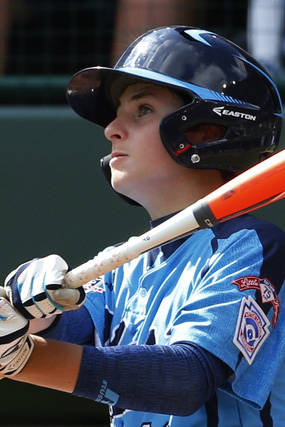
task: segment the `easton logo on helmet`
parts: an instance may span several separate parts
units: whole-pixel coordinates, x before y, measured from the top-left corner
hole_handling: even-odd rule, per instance
[[[238,111],[229,110],[222,106],[223,107],[219,107],[213,108],[213,111],[220,116],[224,115],[231,116],[238,118],[254,121],[256,120],[256,116]]]

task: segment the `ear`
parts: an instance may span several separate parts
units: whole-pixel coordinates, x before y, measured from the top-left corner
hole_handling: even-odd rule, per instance
[[[200,124],[195,126],[194,126],[187,131],[186,130],[185,135],[190,142],[194,144],[205,143],[205,142],[214,141],[220,139],[224,136],[225,132],[226,129],[222,126],[218,125],[206,124]]]

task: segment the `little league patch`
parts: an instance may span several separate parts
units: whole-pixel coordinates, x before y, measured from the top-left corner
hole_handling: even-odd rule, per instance
[[[259,350],[270,333],[269,328],[270,322],[265,314],[256,301],[250,296],[247,298],[243,298],[241,303],[234,337],[233,341],[250,365],[251,365]]]

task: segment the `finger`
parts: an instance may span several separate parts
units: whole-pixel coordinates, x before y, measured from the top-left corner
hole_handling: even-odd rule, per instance
[[[7,299],[7,295],[5,290],[4,287],[0,286],[0,298],[2,298],[2,297]]]
[[[10,342],[19,336],[23,335],[23,331],[27,330],[28,326],[28,322],[25,318],[15,311],[15,310],[5,297],[0,299],[0,336],[2,341],[5,337],[6,342]]]
[[[50,292],[51,296],[58,305],[64,306],[65,310],[68,306],[72,306],[80,304],[83,302],[84,298],[82,298],[82,292],[79,291],[79,289],[74,289],[63,288]]]

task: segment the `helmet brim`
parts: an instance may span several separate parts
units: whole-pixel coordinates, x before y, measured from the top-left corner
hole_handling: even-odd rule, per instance
[[[66,93],[67,100],[72,109],[81,117],[104,127],[115,117],[115,110],[110,97],[106,94],[106,88],[108,88],[108,81],[112,81],[118,73],[113,69],[97,66],[99,67],[92,67],[81,70],[72,77],[68,85]]]
[[[209,97],[209,90],[193,85],[159,73],[143,69],[127,67],[118,69],[97,66],[83,69],[76,73],[71,79],[68,85],[66,94],[68,103],[77,114],[86,119],[101,126],[105,127],[115,118],[117,105],[118,100],[124,89],[128,86],[142,81],[163,86],[171,87],[175,90],[180,90],[189,93],[190,92],[194,95],[204,97]]]

